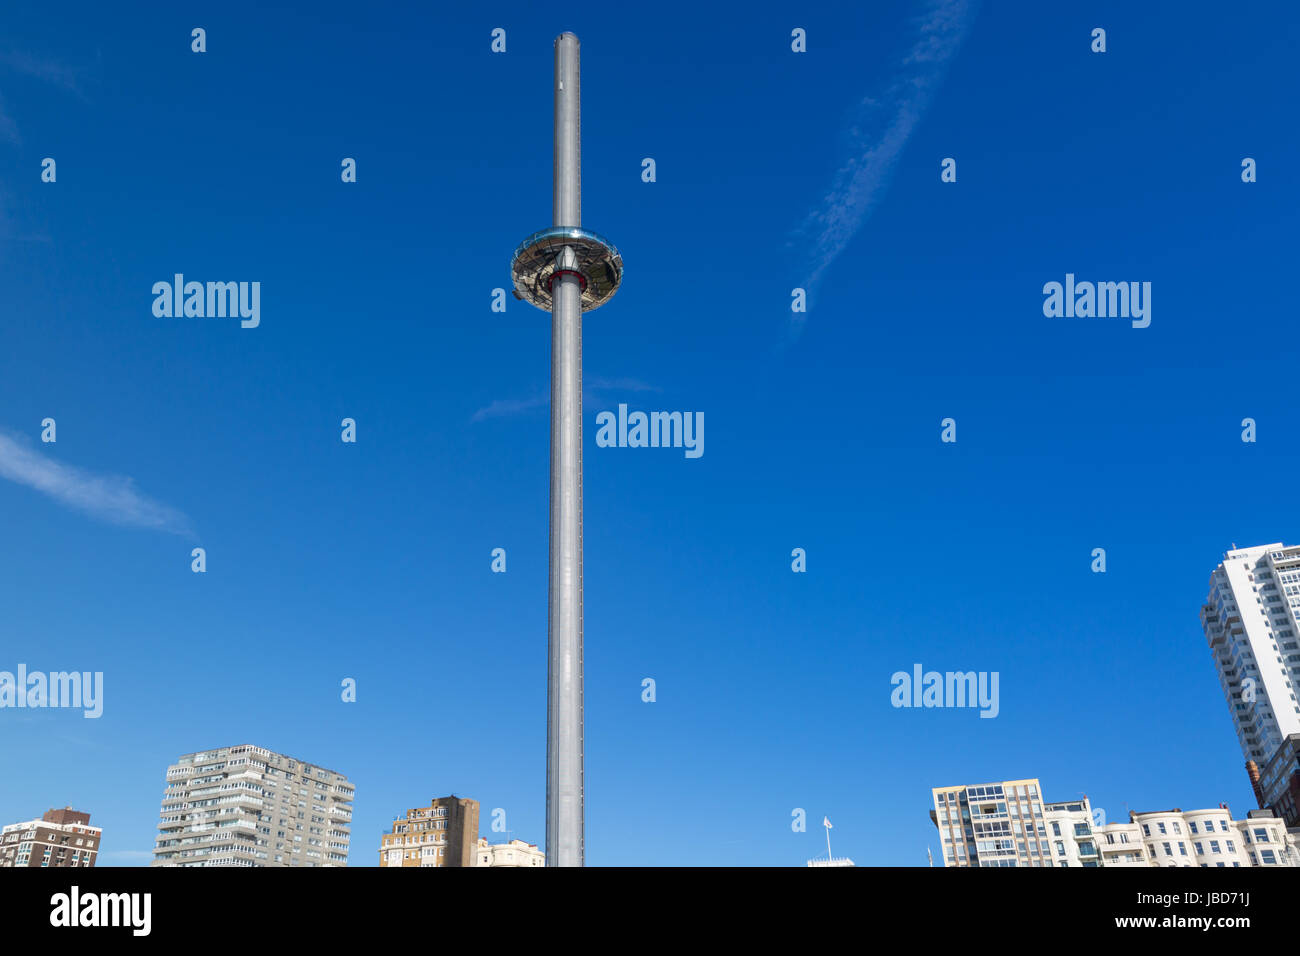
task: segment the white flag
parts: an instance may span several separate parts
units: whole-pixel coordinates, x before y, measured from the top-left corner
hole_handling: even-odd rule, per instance
[[[831,823],[830,823],[828,818],[824,816],[823,825],[828,829],[833,828]]]

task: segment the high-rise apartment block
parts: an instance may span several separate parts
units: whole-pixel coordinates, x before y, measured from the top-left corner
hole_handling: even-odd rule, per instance
[[[347,865],[354,787],[343,775],[260,747],[243,745],[183,755],[168,771],[152,866],[212,866],[339,867]]]
[[[408,809],[405,817],[394,820],[392,832],[381,836],[380,867],[470,867],[475,865],[475,853],[478,840],[479,806],[478,801],[452,796],[433,799],[428,807]]]
[[[0,832],[0,868],[25,867],[94,867],[101,841],[102,829],[89,825],[90,815],[66,807],[47,811],[41,819],[7,825]]]
[[[930,816],[939,829],[944,866],[1051,866],[1053,847],[1049,839],[1048,821],[1037,778],[979,785],[936,788],[932,791],[933,805]]]
[[[1300,631],[1300,548],[1277,543],[1228,551],[1211,576],[1209,595],[1201,611],[1202,624],[1222,685],[1259,807],[1271,810],[1292,827],[1300,827]]]
[[[1289,735],[1300,733],[1300,636],[1300,548],[1276,544],[1229,550],[1210,577],[1208,597],[1201,610],[1201,622],[1234,723],[1244,760],[1263,763],[1272,759]]]

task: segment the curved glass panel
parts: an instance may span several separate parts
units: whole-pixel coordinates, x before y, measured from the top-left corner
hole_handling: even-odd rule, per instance
[[[616,248],[599,234],[576,227],[554,227],[531,234],[514,252],[511,267],[517,296],[549,312],[552,306],[551,279],[558,266],[559,258],[565,248],[572,250],[576,260],[574,267],[587,280],[581,296],[582,311],[589,311],[602,305],[614,295],[621,281],[623,271],[622,260]]]

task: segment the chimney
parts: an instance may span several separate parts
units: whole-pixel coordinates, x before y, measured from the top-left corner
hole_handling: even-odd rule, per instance
[[[1257,763],[1253,760],[1248,760],[1245,765],[1259,808],[1265,808],[1265,802],[1261,784],[1261,775]]]

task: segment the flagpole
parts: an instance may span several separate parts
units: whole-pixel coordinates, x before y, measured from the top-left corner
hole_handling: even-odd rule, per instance
[[[824,823],[826,826],[826,831],[828,850],[828,863],[833,861],[833,856],[831,852],[831,847],[829,835],[830,826],[829,823],[828,818],[824,817]]]

